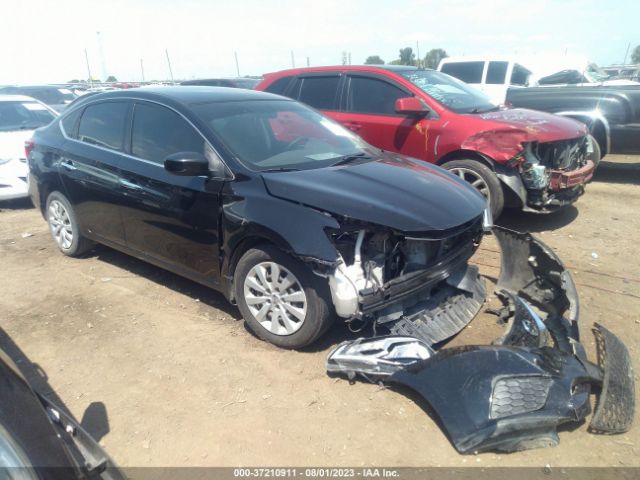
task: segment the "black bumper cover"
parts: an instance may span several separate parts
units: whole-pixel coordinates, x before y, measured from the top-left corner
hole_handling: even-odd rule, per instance
[[[436,350],[424,339],[395,336],[361,339],[338,346],[328,357],[327,370],[331,373],[342,373],[352,379],[358,374],[371,380],[380,380],[414,389],[428,402],[456,449],[462,454],[493,450],[509,452],[558,444],[557,426],[567,423],[583,421],[591,412],[589,396],[592,391],[599,395],[590,426],[592,433],[624,433],[631,427],[635,406],[634,378],[628,351],[621,341],[604,327],[596,324],[594,330],[598,352],[598,365],[588,361],[583,347],[579,342],[578,318],[579,308],[577,293],[571,276],[551,249],[531,236],[496,227],[495,232],[503,253],[501,274],[497,284],[497,293],[504,298],[510,312],[510,324],[505,335],[491,345],[468,346]],[[542,319],[530,308],[531,304],[546,314]]]

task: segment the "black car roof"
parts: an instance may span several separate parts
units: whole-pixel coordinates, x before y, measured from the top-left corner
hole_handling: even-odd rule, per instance
[[[279,96],[259,91],[221,87],[193,86],[166,86],[164,87],[149,87],[107,91],[89,96],[86,100],[91,102],[99,100],[105,100],[121,98],[135,98],[162,101],[173,104],[179,104],[187,107],[196,104],[214,102],[245,101],[258,100],[290,100]],[[85,104],[82,96],[76,105]]]

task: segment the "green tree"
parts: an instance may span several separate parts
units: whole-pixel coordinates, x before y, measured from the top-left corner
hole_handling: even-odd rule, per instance
[[[427,68],[431,68],[436,69],[438,66],[441,60],[448,57],[446,51],[440,48],[436,48],[430,50],[426,55],[424,61],[424,66]]]
[[[116,77],[112,75],[111,75],[107,77],[106,82],[110,82],[111,83],[116,82],[118,81]]]
[[[632,63],[636,64],[640,63],[640,45],[639,45],[635,47],[632,53],[631,60]]]
[[[400,65],[415,65],[415,55],[411,47],[407,47],[399,50],[399,59]]]
[[[367,57],[364,63],[368,65],[384,65],[385,63],[383,59],[379,56],[378,55],[375,55]]]

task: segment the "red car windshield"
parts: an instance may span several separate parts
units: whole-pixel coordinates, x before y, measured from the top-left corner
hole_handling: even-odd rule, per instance
[[[398,72],[416,86],[447,108],[458,113],[481,113],[497,109],[497,106],[492,103],[487,96],[480,91],[455,78],[437,71],[431,70],[409,70]]]

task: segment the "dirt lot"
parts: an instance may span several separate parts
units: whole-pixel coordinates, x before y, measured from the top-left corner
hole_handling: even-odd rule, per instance
[[[468,466],[550,465],[555,466],[640,466],[640,421],[626,436],[595,436],[587,433],[586,425],[561,433],[559,447],[512,454],[459,456],[435,423],[416,402],[399,392],[365,383],[353,384],[326,376],[324,360],[332,345],[354,336],[338,323],[325,340],[306,352],[283,351],[258,340],[246,331],[237,311],[217,293],[102,246],[84,259],[68,259],[57,252],[39,213],[24,202],[0,203],[0,323],[0,343],[17,359],[42,391],[63,405],[93,433],[121,466],[303,466],[307,465]],[[577,206],[551,216],[510,214],[501,221],[510,227],[538,232],[571,268],[581,296],[583,340],[593,356],[593,341],[588,327],[597,320],[625,339],[637,367],[640,347],[640,263],[636,239],[640,230],[640,157],[609,157]],[[498,257],[490,241],[475,258],[487,276],[497,276]],[[469,339],[482,337],[484,316],[463,333]],[[106,410],[108,423],[99,415]]]

